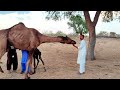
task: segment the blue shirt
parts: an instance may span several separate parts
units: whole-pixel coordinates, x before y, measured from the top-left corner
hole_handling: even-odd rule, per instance
[[[22,50],[22,59],[21,63],[26,63],[28,59],[28,51],[24,50]]]

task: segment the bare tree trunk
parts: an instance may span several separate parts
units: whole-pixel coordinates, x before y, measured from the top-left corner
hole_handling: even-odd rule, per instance
[[[87,52],[88,50],[87,55],[87,59],[90,60],[94,60],[95,59],[94,50],[96,42],[96,36],[95,27],[97,23],[99,16],[101,12],[102,11],[97,11],[95,15],[93,23],[92,20],[91,22],[90,16],[88,11],[84,11],[84,14],[87,26],[89,33],[89,39],[88,48]]]
[[[90,60],[95,60],[94,50],[96,42],[96,36],[95,29],[93,29],[89,31],[89,41],[88,46],[87,59]],[[93,28],[92,26],[91,28]]]

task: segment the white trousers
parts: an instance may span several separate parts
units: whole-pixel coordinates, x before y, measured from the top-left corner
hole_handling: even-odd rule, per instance
[[[80,65],[79,72],[81,73],[85,72],[85,63],[81,64]]]

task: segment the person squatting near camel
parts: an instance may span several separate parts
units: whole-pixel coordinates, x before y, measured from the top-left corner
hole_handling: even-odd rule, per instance
[[[12,64],[13,66],[13,70],[15,73],[18,67],[18,60],[16,50],[12,45],[8,45],[7,50],[7,69],[10,74],[11,70],[10,72],[11,68]]]
[[[21,74],[23,74],[26,70],[26,65],[28,58],[28,51],[26,50],[22,50],[22,54],[21,65]],[[28,67],[28,71],[30,72],[30,67]]]

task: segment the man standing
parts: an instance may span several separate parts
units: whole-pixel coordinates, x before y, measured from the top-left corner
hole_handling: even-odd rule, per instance
[[[81,65],[80,66],[79,70],[80,74],[84,74],[85,73],[85,69],[86,57],[86,43],[84,39],[84,35],[81,34],[80,37],[81,42],[80,43],[79,47],[78,47],[74,45],[73,46],[79,49],[78,53],[77,64]]]

